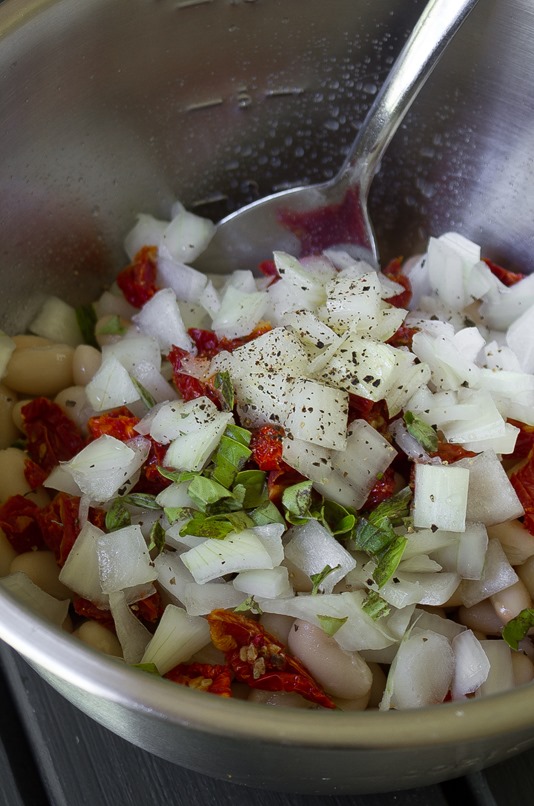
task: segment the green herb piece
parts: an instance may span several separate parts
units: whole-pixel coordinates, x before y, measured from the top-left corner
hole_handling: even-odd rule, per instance
[[[375,590],[370,590],[361,608],[374,620],[377,620],[388,615],[392,611],[390,606]]]
[[[228,371],[221,371],[216,373],[213,383],[215,388],[219,391],[221,399],[222,405],[224,411],[232,411],[235,403],[235,393],[233,384]]]
[[[132,493],[122,498],[123,503],[149,510],[158,510],[162,507],[156,502],[156,496],[150,494],[138,493]]]
[[[188,488],[188,494],[191,499],[200,510],[205,511],[208,506],[225,498],[231,498],[232,494],[229,490],[217,482],[203,476],[197,475],[191,481]]]
[[[307,480],[288,487],[284,491],[282,497],[282,504],[289,516],[294,515],[299,519],[310,518],[309,511],[312,500],[312,482]]]
[[[154,398],[148,390],[132,375],[129,376],[144,405],[149,409],[153,408],[157,404]]]
[[[106,513],[105,520],[105,526],[107,531],[110,532],[123,528],[131,524],[131,515],[120,499],[115,499],[110,508]]]
[[[99,325],[98,331],[98,335],[124,335],[126,332],[126,327],[122,323],[121,318],[117,315],[112,315],[106,320],[104,324]]]
[[[174,524],[177,521],[192,517],[194,510],[189,507],[179,506],[181,507],[164,507],[164,513],[170,525]]]
[[[234,608],[234,612],[249,612],[260,615],[264,612],[256,601],[253,595],[248,597],[241,603]]]
[[[530,629],[534,627],[534,608],[525,608],[518,615],[510,620],[502,630],[502,637],[511,648],[517,651],[519,647],[519,642],[523,640],[527,635]]]
[[[438,436],[434,428],[426,423],[420,418],[410,411],[406,411],[403,418],[408,431],[421,445],[427,452],[435,452],[438,448]]]
[[[310,575],[310,578],[313,584],[312,591],[311,590],[312,595],[317,595],[319,591],[321,585],[328,575],[334,571],[340,568],[339,564],[332,568],[328,563],[322,570],[322,571],[316,574]]]
[[[148,549],[151,553],[154,549],[156,554],[152,556],[152,560],[161,553],[165,546],[165,530],[159,521],[156,521],[151,528],[149,535]]]
[[[255,525],[251,518],[244,511],[238,511],[209,515],[201,512],[197,512],[184,524],[180,530],[180,535],[184,536],[187,535],[218,539],[224,539],[228,534],[242,531]]]
[[[379,528],[383,528],[385,524],[390,524],[394,526],[402,525],[404,521],[409,515],[412,496],[412,492],[410,488],[406,487],[381,503],[367,516],[370,523]]]
[[[98,348],[99,348],[95,335],[95,328],[97,320],[96,312],[93,305],[90,303],[78,306],[75,310],[77,322],[82,335],[83,340],[85,344]]]
[[[165,478],[177,483],[187,482],[199,476],[199,473],[192,471],[186,471],[172,470],[165,468],[161,466],[158,466],[157,469],[160,474]]]
[[[331,637],[334,636],[347,620],[348,617],[341,618],[318,614],[317,617],[321,627],[326,634]]]
[[[265,502],[250,512],[248,513],[254,524],[258,526],[273,523],[279,523],[285,525],[285,520],[274,503],[267,499]]]
[[[266,486],[266,472],[259,470],[245,470],[239,472],[236,476],[233,489],[234,493],[237,486],[245,488],[245,494],[243,500],[243,507],[247,509],[258,507],[266,501],[268,497]]]
[[[318,509],[312,509],[311,514],[326,528],[331,532],[331,534],[338,537],[350,535],[355,527],[356,521],[356,514],[352,511],[333,501],[329,500],[323,499]]]
[[[229,489],[232,485],[238,472],[242,469],[250,457],[252,452],[247,446],[227,435],[223,435],[213,458],[213,465],[212,478]]]
[[[131,667],[147,673],[153,674],[159,676],[161,676],[156,665],[153,663],[139,663],[137,664],[132,664]]]
[[[351,536],[351,541],[357,549],[362,550],[373,556],[379,554],[386,549],[389,544],[395,539],[396,534],[390,524],[385,524],[382,528],[375,526],[366,519],[361,516],[358,520],[356,527]]]
[[[247,447],[249,446],[251,440],[252,434],[250,431],[234,424],[229,424],[226,428],[224,434],[225,435]]]
[[[392,576],[400,563],[408,542],[407,538],[403,536],[397,536],[378,557],[378,563],[372,575],[373,579],[380,589]]]

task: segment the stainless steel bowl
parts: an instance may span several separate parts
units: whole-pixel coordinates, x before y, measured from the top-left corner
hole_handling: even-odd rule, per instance
[[[122,263],[121,238],[140,210],[166,215],[174,198],[215,218],[249,200],[288,184],[322,180],[334,174],[373,96],[425,2],[419,0],[295,0],[4,0],[0,7],[0,264],[3,277],[0,326],[9,332],[22,329],[47,292],[75,301],[89,301]],[[84,711],[129,740],[165,758],[207,774],[258,787],[315,793],[350,793],[392,790],[437,782],[478,769],[534,744],[534,686],[489,698],[410,712],[339,714],[273,709],[249,703],[223,701],[150,678],[98,655],[48,626],[1,594],[0,636],[23,654],[50,683]],[[429,235],[455,229],[481,243],[485,254],[517,270],[530,271],[534,242],[534,90],[533,10],[527,0],[486,0],[479,4],[441,62],[396,137],[373,187],[372,213],[383,258],[418,251]]]

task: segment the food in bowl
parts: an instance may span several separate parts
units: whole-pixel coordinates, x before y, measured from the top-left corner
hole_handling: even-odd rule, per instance
[[[534,623],[534,555],[532,487],[534,427],[534,360],[531,345],[533,281],[481,259],[480,247],[453,232],[430,240],[426,254],[392,262],[381,271],[337,248],[299,259],[280,252],[260,266],[260,277],[241,271],[209,278],[190,266],[209,241],[214,225],[176,205],[169,223],[142,214],[124,242],[130,263],[94,304],[77,309],[50,297],[26,334],[2,338],[4,421],[0,515],[3,583],[10,591],[60,625],[68,622],[77,637],[140,668],[215,695],[247,697],[272,704],[349,709],[416,707],[503,690],[534,678],[534,648],[528,634]]]

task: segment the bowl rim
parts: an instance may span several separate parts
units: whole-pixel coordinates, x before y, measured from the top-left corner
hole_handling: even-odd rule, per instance
[[[381,712],[373,711],[347,712],[269,707],[256,703],[222,698],[185,688],[129,667],[84,645],[76,638],[47,622],[18,602],[5,590],[0,590],[0,638],[34,665],[88,694],[123,707],[132,712],[144,713],[153,718],[208,734],[260,742],[334,749],[378,748],[413,749],[419,746],[458,744],[531,729],[534,738],[534,683],[483,698],[452,702],[419,709]]]

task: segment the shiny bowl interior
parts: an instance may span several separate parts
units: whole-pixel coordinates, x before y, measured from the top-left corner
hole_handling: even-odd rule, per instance
[[[166,216],[175,197],[197,212],[217,218],[247,202],[282,187],[327,179],[335,174],[371,100],[424,4],[423,0],[332,0],[327,9],[321,0],[5,0],[0,5],[0,266],[4,279],[0,311],[0,327],[8,332],[21,331],[47,293],[55,293],[73,302],[90,301],[123,263],[121,240],[139,210]],[[97,654],[48,626],[0,593],[0,636],[26,657],[49,682],[83,710],[127,739],[165,758],[210,775],[257,787],[324,794],[385,791],[433,783],[478,769],[534,744],[534,687],[529,686],[490,698],[410,712],[343,714],[271,709],[249,703],[224,701],[152,679]],[[372,188],[371,209],[382,259],[419,250],[430,235],[455,229],[483,245],[484,254],[515,270],[530,272],[534,241],[534,94],[532,90],[534,15],[527,0],[485,0],[473,12],[427,84],[393,142]]]

